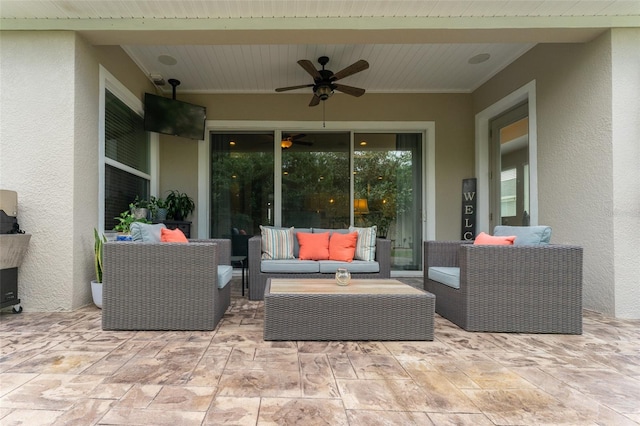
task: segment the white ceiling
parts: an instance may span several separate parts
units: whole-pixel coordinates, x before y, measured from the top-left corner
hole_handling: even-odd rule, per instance
[[[182,82],[177,91],[207,93],[274,93],[274,88],[311,83],[312,79],[295,61],[306,58],[317,65],[317,58],[324,55],[330,58],[327,68],[335,72],[360,59],[368,60],[370,69],[343,79],[341,83],[364,88],[369,92],[471,92],[539,42],[586,42],[611,27],[640,27],[640,1],[545,0],[515,1],[429,1],[388,1],[366,0],[321,1],[309,0],[218,1],[140,0],[0,0],[1,29],[76,30],[95,45],[120,45],[145,74],[161,74],[165,79],[176,78]],[[480,64],[468,64],[469,59],[480,53],[490,53],[490,60]],[[176,65],[165,65],[157,59],[164,54],[176,59]],[[286,93],[311,93],[311,88]],[[171,87],[166,85],[160,88],[170,93]]]

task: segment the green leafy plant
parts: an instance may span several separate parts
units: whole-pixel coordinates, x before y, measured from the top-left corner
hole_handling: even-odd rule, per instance
[[[162,198],[157,198],[151,195],[149,203],[149,209],[151,213],[151,217],[155,219],[162,220],[166,219],[167,211],[167,202]]]
[[[132,204],[133,208],[142,208],[149,209],[151,205],[151,202],[143,199],[140,199],[137,195]]]
[[[96,276],[96,281],[100,283],[102,282],[103,268],[103,243],[107,241],[106,237],[103,234],[101,238],[98,232],[94,227],[94,264]]]
[[[126,234],[130,232],[130,225],[134,222],[151,223],[145,218],[136,218],[133,213],[133,208],[134,210],[136,204],[132,203],[129,205],[129,209],[121,213],[120,216],[114,218],[119,222],[113,229],[116,231],[121,232]]]
[[[195,204],[192,198],[185,193],[182,193],[177,190],[171,190],[166,198],[168,212],[168,216],[176,220],[185,220],[195,209]]]

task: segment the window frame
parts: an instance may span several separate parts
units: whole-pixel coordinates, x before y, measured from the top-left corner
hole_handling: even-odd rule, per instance
[[[98,193],[98,229],[105,231],[105,166],[108,165],[148,180],[150,187],[150,195],[157,196],[158,190],[159,160],[159,139],[156,133],[148,132],[149,138],[149,147],[150,169],[149,173],[145,173],[107,157],[105,153],[105,125],[106,113],[105,109],[106,95],[106,90],[108,90],[135,113],[144,118],[144,110],[143,101],[137,97],[100,64],[99,71],[99,100],[98,171],[99,176]]]

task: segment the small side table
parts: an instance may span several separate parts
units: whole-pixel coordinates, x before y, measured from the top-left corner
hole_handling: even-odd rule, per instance
[[[231,256],[231,263],[232,265],[237,264],[239,264],[241,268],[242,274],[242,294],[244,297],[245,291],[245,270],[247,266],[247,256]]]

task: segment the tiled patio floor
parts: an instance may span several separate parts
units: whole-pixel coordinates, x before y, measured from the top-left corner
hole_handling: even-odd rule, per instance
[[[560,425],[640,425],[640,321],[615,320],[585,311],[583,336],[467,333],[436,315],[435,342],[266,342],[262,340],[263,302],[251,302],[241,296],[239,279],[235,278],[231,309],[214,332],[102,332],[99,309],[90,306],[72,313],[29,313],[0,315],[0,423],[4,425],[91,425],[95,424],[188,425],[493,425]],[[422,279],[401,279],[418,286]]]

